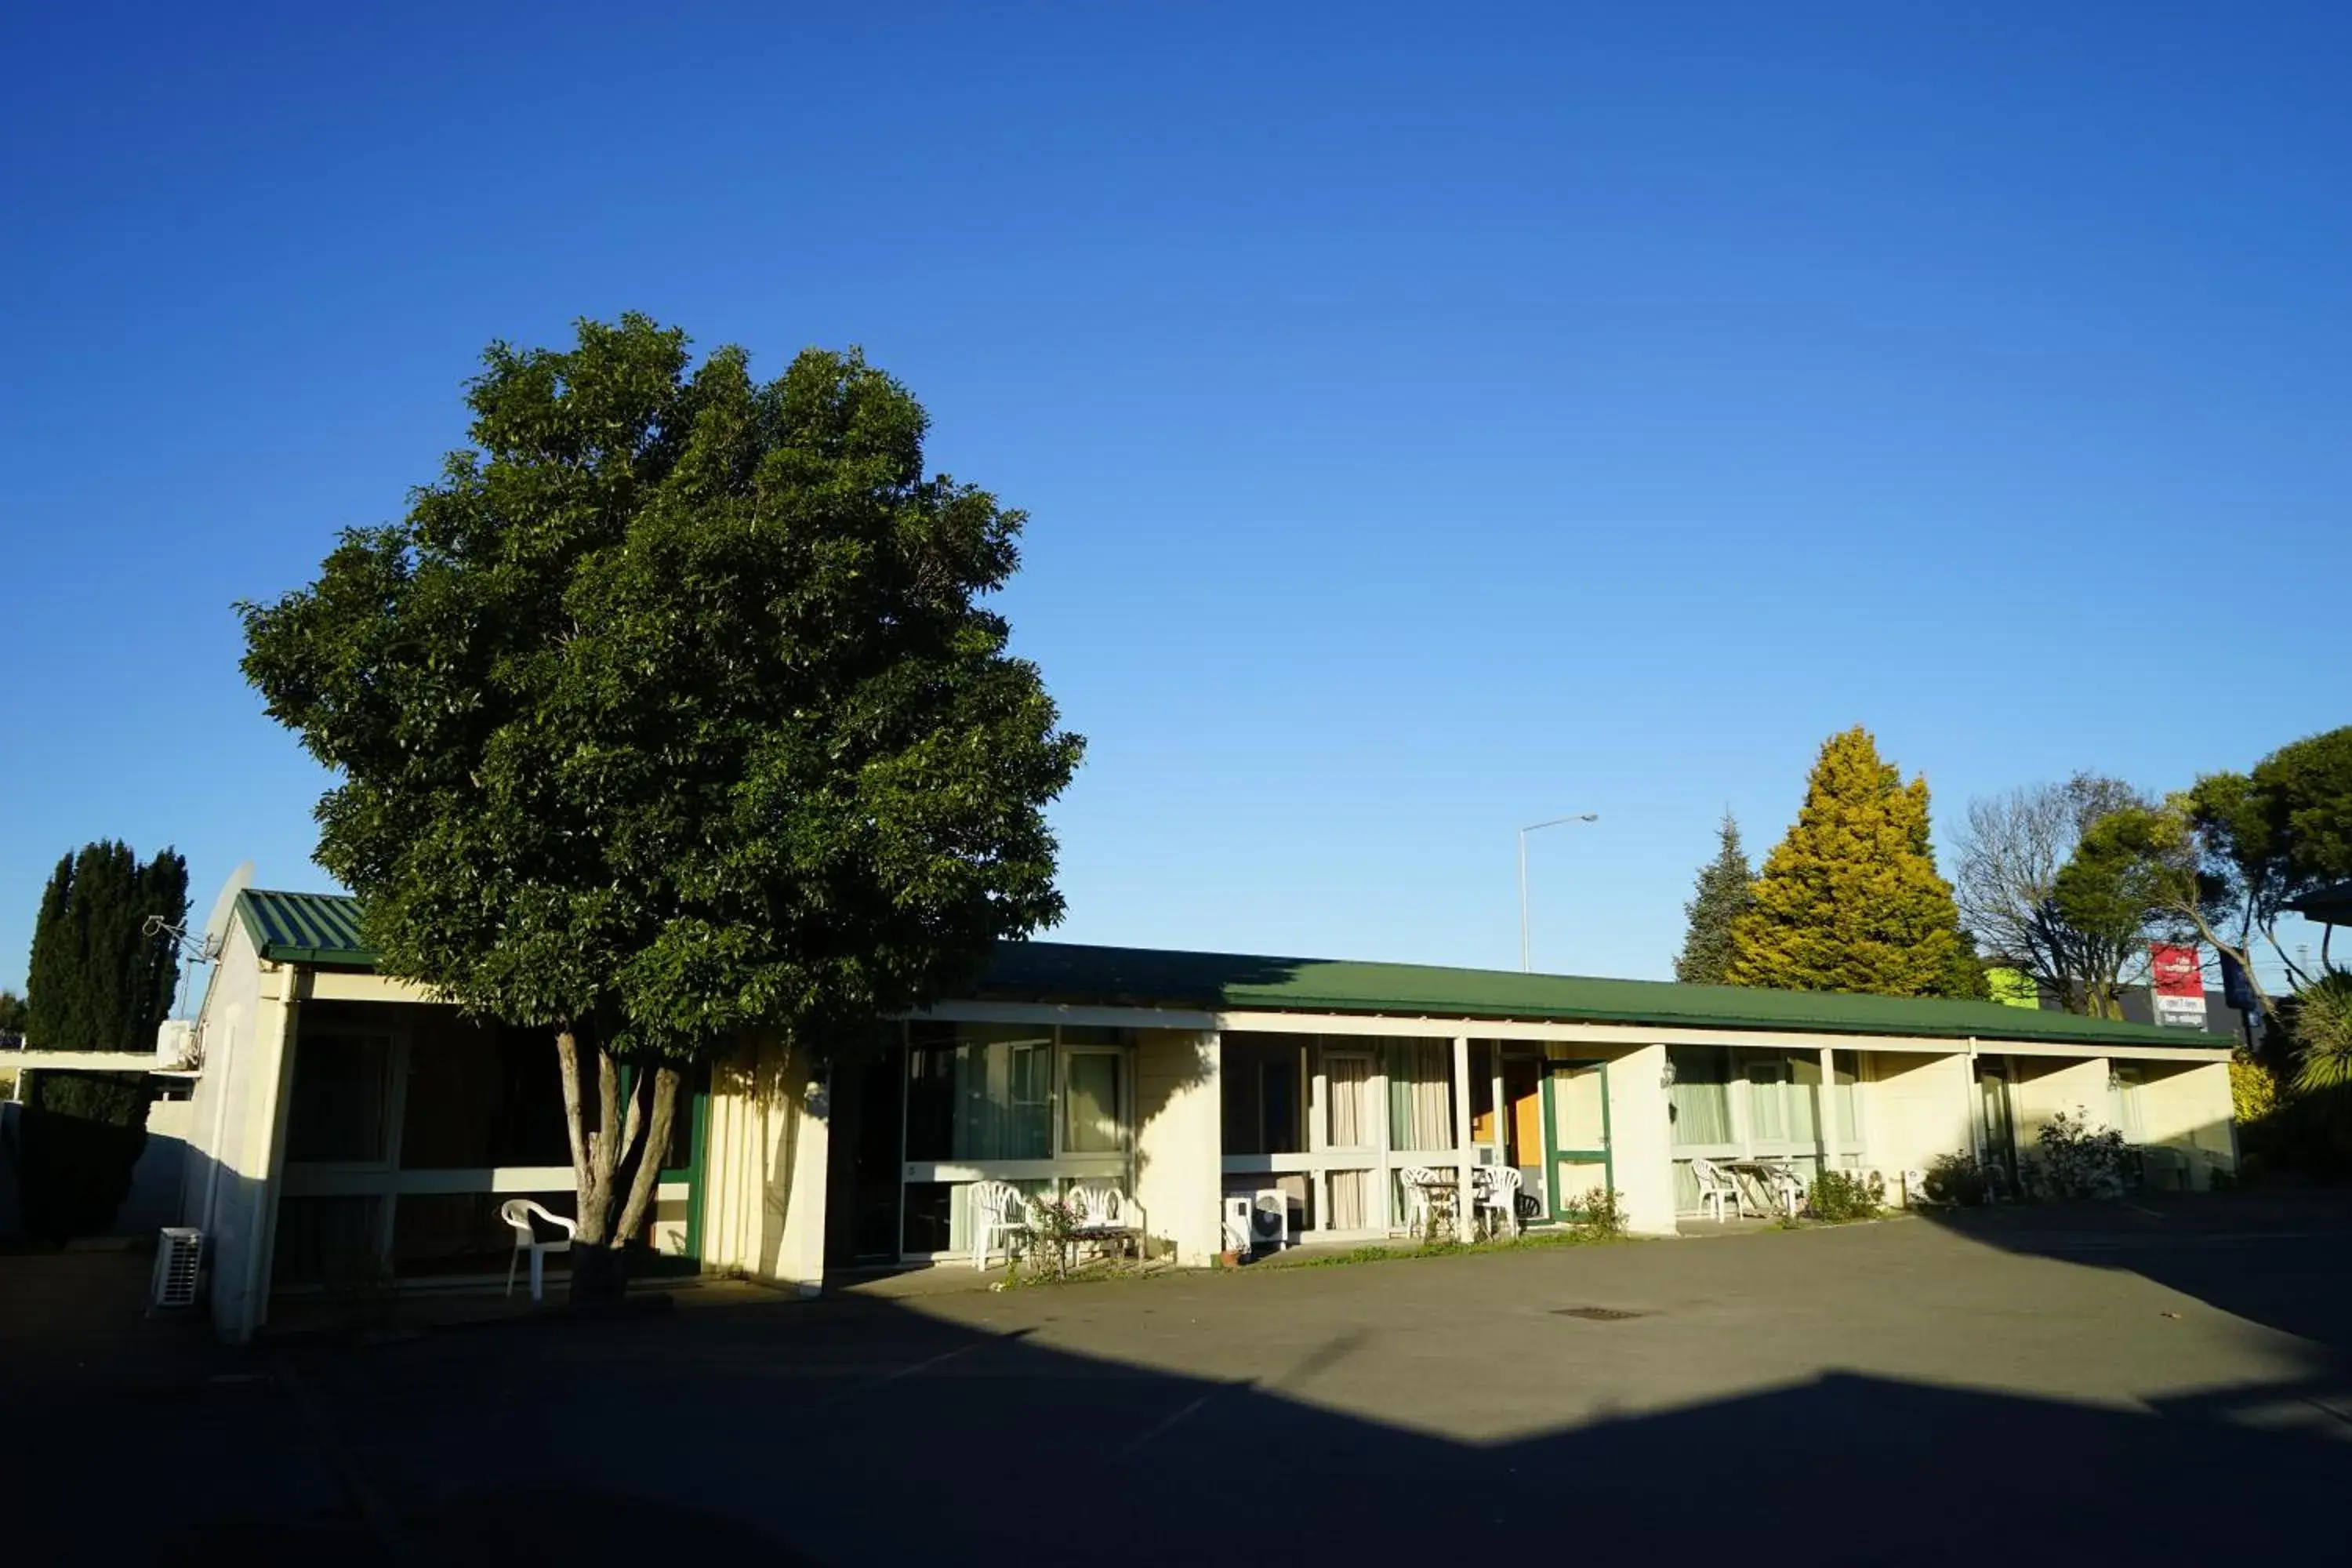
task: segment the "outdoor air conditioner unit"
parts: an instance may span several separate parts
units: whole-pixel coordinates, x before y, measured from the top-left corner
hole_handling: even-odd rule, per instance
[[[1250,1251],[1253,1244],[1252,1200],[1247,1196],[1234,1195],[1224,1198],[1223,1230],[1224,1250],[1239,1254]]]
[[[161,1229],[152,1289],[154,1306],[162,1308],[184,1308],[195,1305],[203,1241],[202,1231],[193,1227],[169,1226]]]
[[[1290,1209],[1287,1195],[1278,1189],[1261,1189],[1255,1194],[1250,1215],[1250,1235],[1253,1247],[1286,1247],[1292,1240]]]

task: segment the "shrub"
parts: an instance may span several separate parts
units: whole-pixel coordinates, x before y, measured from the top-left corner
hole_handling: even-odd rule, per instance
[[[2078,1107],[2074,1113],[2059,1112],[2040,1129],[2037,1138],[2040,1153],[2038,1173],[2049,1196],[2064,1198],[2119,1195],[2124,1189],[2130,1154],[2118,1130],[2109,1127],[2094,1131],[2086,1111]]]
[[[1990,1183],[1983,1168],[1971,1153],[1958,1152],[1937,1155],[1924,1171],[1926,1197],[1938,1203],[1979,1205],[1988,1200]]]
[[[1850,1173],[1825,1170],[1810,1186],[1807,1205],[1816,1219],[1833,1224],[1876,1218],[1884,1204],[1885,1182],[1876,1173]]]
[[[1622,1193],[1603,1187],[1595,1187],[1583,1194],[1576,1202],[1571,1211],[1570,1228],[1580,1238],[1593,1240],[1620,1239],[1627,1234],[1629,1226]]]
[[[1045,1279],[1061,1279],[1071,1274],[1076,1247],[1076,1237],[1082,1221],[1076,1204],[1068,1197],[1034,1196],[1028,1200],[1029,1221],[1024,1247],[1016,1272],[1033,1274]]]

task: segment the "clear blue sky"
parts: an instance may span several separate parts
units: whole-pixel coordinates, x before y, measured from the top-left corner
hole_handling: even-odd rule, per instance
[[[1664,975],[1691,879],[1727,804],[1760,853],[1785,827],[1821,738],[1857,721],[1935,788],[1941,841],[1969,795],[2093,767],[2166,788],[2344,721],[2352,411],[2352,12],[2340,5],[2093,5],[994,6],[706,7],[674,24],[656,7],[21,7],[0,26],[0,276],[9,303],[0,429],[0,984],[19,984],[39,884],[60,851],[97,835],[185,850],[202,908],[240,858],[273,887],[320,887],[309,809],[324,783],[240,680],[234,602],[306,581],[339,527],[390,518],[463,435],[457,388],[486,341],[561,342],[575,316],[644,310],[776,371],[803,344],[861,344],[931,408],[936,462],[1030,511],[1026,568],[1005,606],[1091,752],[1057,815],[1072,939],[1504,965],[1517,961],[1514,826],[1571,810],[1602,822],[1539,836],[1533,861],[1538,967]]]

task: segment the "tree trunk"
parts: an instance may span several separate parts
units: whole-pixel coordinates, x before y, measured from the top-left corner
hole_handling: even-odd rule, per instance
[[[665,1061],[654,1068],[651,1110],[615,1235],[618,1242],[625,1247],[645,1226],[658,1184],[659,1173],[671,1131],[680,1074],[675,1067]],[[632,1096],[632,1120],[635,1115],[637,1100]]]

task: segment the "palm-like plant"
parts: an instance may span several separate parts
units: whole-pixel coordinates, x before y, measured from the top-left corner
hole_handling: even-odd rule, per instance
[[[2296,1088],[2305,1093],[2314,1093],[2352,1087],[2352,971],[2332,970],[2299,994],[2295,1032],[2300,1041]]]

